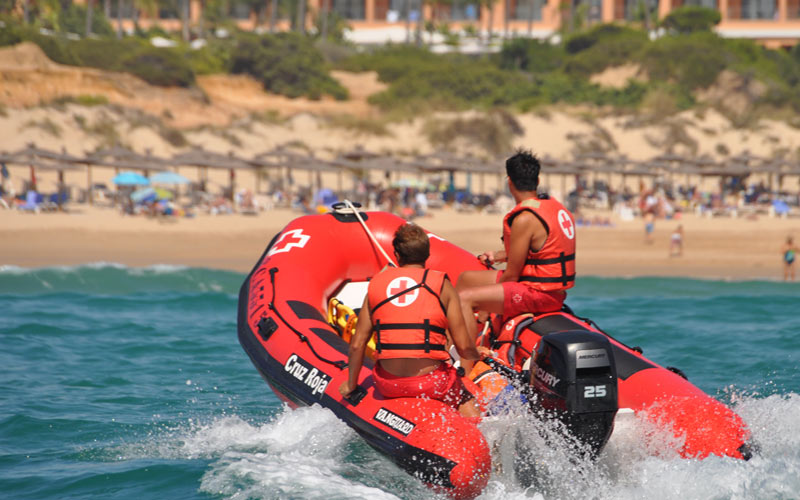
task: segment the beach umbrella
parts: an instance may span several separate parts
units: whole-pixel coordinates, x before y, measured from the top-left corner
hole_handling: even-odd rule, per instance
[[[128,186],[143,185],[145,186],[150,184],[149,179],[138,173],[130,171],[125,171],[117,175],[112,179],[112,183],[119,186]]]
[[[413,188],[423,190],[431,190],[435,189],[433,185],[425,181],[420,179],[408,178],[402,178],[391,183],[390,187],[403,188]]]
[[[130,194],[130,198],[136,203],[142,203],[147,202],[154,201],[157,197],[155,189],[150,187],[146,187],[137,190]]]
[[[171,191],[161,188],[143,187],[131,193],[130,198],[137,203],[142,203],[160,200],[171,200],[174,196]]]
[[[786,202],[782,200],[773,200],[773,207],[775,214],[780,215],[789,214],[790,208]]]
[[[186,184],[190,182],[187,178],[182,175],[175,172],[169,171],[161,171],[151,176],[150,181],[155,184]]]
[[[173,192],[166,189],[160,188],[155,188],[154,190],[156,195],[156,199],[159,200],[170,200],[174,198],[174,196]]]

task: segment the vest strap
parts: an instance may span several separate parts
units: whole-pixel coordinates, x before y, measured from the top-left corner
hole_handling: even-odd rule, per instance
[[[562,251],[558,257],[543,259],[526,259],[526,265],[545,265],[560,264],[561,275],[557,277],[547,277],[521,276],[518,281],[522,281],[544,283],[560,283],[564,286],[575,280],[575,274],[569,275],[567,274],[566,263],[575,260],[575,253],[567,255]]]
[[[571,281],[575,281],[575,274],[570,275],[566,275],[558,277],[533,277],[523,276],[518,279],[518,281],[523,282],[554,283],[562,283],[566,284]]]
[[[426,329],[433,333],[445,334],[446,329],[442,327],[430,324],[428,319],[421,323],[386,323],[380,324],[380,329],[384,331],[387,330],[424,330]],[[376,321],[374,328],[376,327],[378,322]]]
[[[426,344],[407,344],[383,344],[383,350],[422,350],[426,348]],[[435,344],[433,345],[429,345],[429,349],[425,352],[436,351],[441,351],[445,352],[446,350],[445,345]]]
[[[380,354],[382,350],[381,335],[380,333],[381,329],[380,319],[376,319],[373,326],[373,330],[375,334],[376,340],[376,352]]]
[[[559,264],[564,263],[575,260],[575,254],[566,255],[562,253],[559,257],[550,258],[546,259],[526,259],[526,265],[542,265]]]
[[[399,292],[387,298],[380,302],[371,309],[372,314],[380,307],[405,294],[415,290],[421,287],[423,287],[431,293],[438,298],[438,295],[431,290],[426,284],[426,280],[429,270],[430,269],[425,269],[421,282],[413,286]]]

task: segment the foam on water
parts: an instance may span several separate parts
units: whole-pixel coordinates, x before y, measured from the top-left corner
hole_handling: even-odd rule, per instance
[[[800,437],[797,426],[800,419],[800,394],[762,398],[744,397],[735,408],[749,424],[761,451],[748,462],[730,458],[711,457],[701,460],[678,458],[666,435],[662,450],[646,443],[641,434],[654,432],[635,418],[623,419],[597,461],[572,453],[574,443],[562,435],[559,425],[514,412],[485,421],[481,427],[493,450],[493,474],[481,500],[511,498],[574,499],[593,498],[598,500],[651,498],[683,500],[689,498],[782,499],[795,498],[800,488]],[[260,498],[434,498],[431,492],[421,487],[377,452],[365,447],[359,437],[329,411],[318,406],[293,410],[286,408],[266,423],[249,423],[237,416],[221,418],[206,424],[189,423],[185,428],[155,433],[145,443],[129,444],[116,450],[120,460],[151,458],[207,460],[209,465],[200,482],[200,491],[230,499]],[[526,460],[536,464],[537,484],[522,484],[515,476],[513,461],[523,453],[530,453]]]

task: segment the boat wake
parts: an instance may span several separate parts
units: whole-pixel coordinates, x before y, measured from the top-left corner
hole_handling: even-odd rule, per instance
[[[765,397],[739,396],[735,408],[751,429],[761,450],[750,461],[713,457],[702,460],[681,459],[674,451],[673,436],[654,436],[655,429],[641,425],[637,419],[621,417],[607,446],[596,461],[573,454],[575,443],[564,437],[557,424],[521,415],[515,408],[480,425],[493,449],[493,474],[480,499],[626,499],[657,498],[661,499],[712,498],[766,499],[795,498],[800,486],[800,433],[796,432],[800,414],[800,395],[794,393]],[[113,451],[117,460],[136,459],[200,460],[208,463],[198,484],[201,492],[230,499],[339,498],[389,499],[435,498],[434,493],[369,446],[329,410],[314,405],[294,410],[285,408],[267,422],[259,423],[236,416],[218,417],[206,423],[189,422],[178,428],[155,432],[144,442],[126,444]],[[520,464],[515,464],[515,457],[523,457],[522,464],[534,464],[536,480],[528,484],[518,478]]]

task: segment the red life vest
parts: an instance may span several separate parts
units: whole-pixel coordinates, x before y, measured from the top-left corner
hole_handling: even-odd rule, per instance
[[[540,219],[547,232],[547,237],[541,249],[535,252],[530,248],[525,263],[520,274],[519,281],[528,283],[534,288],[545,291],[565,290],[574,286],[575,274],[575,257],[576,239],[574,219],[568,210],[556,200],[547,198],[541,199],[531,198],[522,201],[505,216],[503,223],[503,238],[506,254],[508,255],[512,222],[515,217],[524,211],[530,211]]]
[[[368,301],[376,342],[375,359],[406,358],[426,358],[440,360],[448,360],[446,329],[448,325],[445,308],[439,297],[447,274],[438,271],[420,268],[389,268],[382,271],[370,281],[368,289]]]

